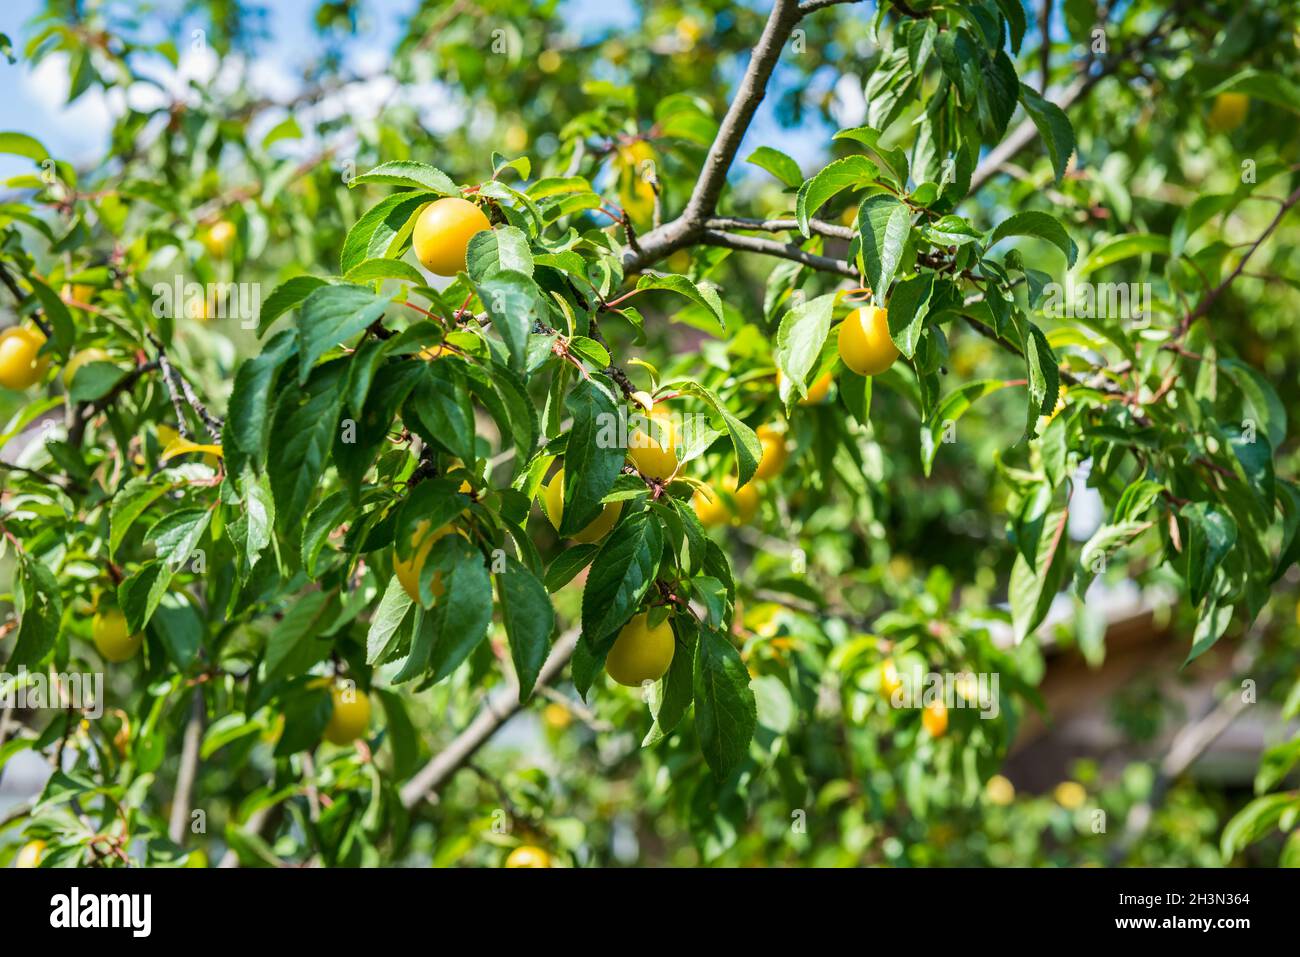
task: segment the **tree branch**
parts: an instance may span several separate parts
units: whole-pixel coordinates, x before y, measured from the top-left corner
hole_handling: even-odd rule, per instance
[[[1082,72],[1066,87],[1056,104],[1064,111],[1081,98],[1103,79],[1116,72],[1122,63],[1130,62],[1162,37],[1172,16],[1178,12],[1183,4],[1177,1],[1164,11],[1151,30],[1139,40],[1115,51],[1101,62],[1096,72],[1088,72],[1093,61],[1089,60],[1082,68]],[[1011,159],[1038,137],[1038,129],[1031,119],[1025,119],[1006,137],[989,152],[973,172],[967,198],[975,194]],[[1106,15],[1110,14],[1108,5]]]
[[[803,14],[796,0],[775,0],[765,28],[751,55],[749,64],[706,158],[703,169],[688,201],[683,216],[689,222],[700,223],[714,211],[739,146],[759,105],[765,96],[768,82],[791,31]]]
[[[1180,325],[1180,335],[1184,333],[1199,319],[1207,315],[1213,304],[1227,287],[1242,274],[1246,264],[1266,238],[1274,231],[1289,210],[1300,201],[1300,188],[1296,188],[1280,206],[1275,217],[1240,259],[1236,267],[1220,284],[1209,291],[1197,307],[1186,315]]]
[[[749,63],[707,155],[702,169],[682,214],[675,219],[639,237],[623,251],[624,269],[630,273],[646,267],[697,240],[706,220],[715,210],[730,168],[751,121],[766,92],[767,85],[789,35],[804,13],[830,4],[812,4],[809,11],[803,10],[797,0],[775,0],[762,35],[752,51]]]
[[[176,785],[169,824],[169,838],[175,844],[182,845],[187,820],[190,816],[192,792],[198,766],[204,714],[203,694],[200,687],[195,687],[191,707],[191,714],[185,728]]]
[[[801,17],[806,16],[819,10],[827,8],[832,6],[859,2],[859,0],[803,0],[799,5],[799,12]]]
[[[747,230],[771,232],[794,231],[798,230],[798,222],[793,219],[767,219],[763,220],[738,217],[711,217],[705,221],[705,227],[712,230]],[[850,241],[856,237],[856,231],[852,228],[813,219],[809,221],[810,232],[826,237]]]
[[[0,262],[0,279],[8,288],[21,306],[26,303],[28,295],[23,292],[5,266]],[[47,340],[51,338],[51,329],[40,316],[40,309],[35,309],[30,317],[40,330]]]
[[[509,686],[487,696],[483,708],[463,731],[435,756],[401,788],[402,803],[408,809],[414,808],[429,794],[438,790],[482,747],[503,724],[521,710],[517,687]],[[548,685],[558,677],[574,652],[580,632],[575,627],[557,640],[538,677],[537,688]]]
[[[158,363],[162,371],[169,395],[178,420],[178,434],[187,439],[193,439],[185,420],[183,399],[197,415],[213,441],[220,443],[223,424],[222,420],[212,415],[198,398],[191,385],[178,371],[171,362],[161,342],[151,333],[146,334],[158,353]]]
[[[732,234],[706,228],[699,236],[699,241],[709,245],[779,257],[800,263],[806,266],[856,279],[860,278],[856,268],[846,261],[807,252],[797,245],[757,237]]]

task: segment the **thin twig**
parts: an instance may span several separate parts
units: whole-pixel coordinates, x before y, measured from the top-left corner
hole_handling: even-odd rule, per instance
[[[0,263],[0,280],[8,287],[20,306],[25,305],[28,297],[20,288],[3,263]],[[30,317],[40,330],[47,340],[51,338],[52,334],[50,326],[41,318],[39,309],[35,309]]]
[[[856,269],[850,262],[807,252],[797,245],[750,236],[739,235],[706,229],[699,236],[699,240],[705,244],[788,259],[819,270],[836,273],[854,279],[860,278]]]

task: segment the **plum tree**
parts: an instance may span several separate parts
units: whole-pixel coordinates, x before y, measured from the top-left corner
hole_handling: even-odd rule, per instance
[[[1003,766],[1061,660],[1077,675],[1107,666],[1107,599],[1136,594],[1180,680],[1217,690],[1248,679],[1273,724],[1295,715],[1300,488],[1295,481],[1295,255],[1297,64],[1286,4],[1046,4],[987,2],[632,2],[638,29],[574,23],[572,4],[415,4],[378,72],[353,77],[322,57],[289,97],[256,86],[259,33],[239,2],[193,5],[221,61],[221,81],[168,84],[181,36],[155,13],[49,2],[11,50],[18,70],[68,68],[71,103],[120,102],[103,157],[74,165],[58,155],[58,129],[0,133],[10,174],[0,222],[0,564],[5,573],[2,671],[105,673],[104,719],[62,706],[0,722],[0,768],[23,753],[59,773],[0,825],[0,860],[43,840],[47,865],[555,863],[1012,864],[1297,862],[1294,740],[1278,740],[1262,761],[1255,800],[1168,771],[1147,756],[1186,715],[1135,678],[1106,712],[1133,747],[1131,772],[1082,760],[1062,774],[1069,803],[1143,820],[1154,840],[1080,831],[1062,802]],[[369,4],[319,4],[315,39],[346,52]],[[193,283],[236,309],[190,315]],[[941,679],[945,700],[922,707],[918,679]],[[487,23],[508,26],[509,53],[487,48]],[[181,826],[200,807],[214,825],[201,835]],[[504,808],[510,830],[483,827]]]

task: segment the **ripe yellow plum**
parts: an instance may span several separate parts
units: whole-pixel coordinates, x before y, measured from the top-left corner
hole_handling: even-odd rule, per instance
[[[442,276],[452,276],[467,268],[467,251],[470,240],[477,233],[491,229],[490,221],[478,206],[458,197],[447,197],[432,202],[419,213],[413,232],[413,243],[417,258],[429,271]]]

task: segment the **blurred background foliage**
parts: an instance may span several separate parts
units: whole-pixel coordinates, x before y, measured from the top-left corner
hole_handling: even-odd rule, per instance
[[[1221,696],[1251,678],[1269,715],[1257,747],[1286,741],[1278,708],[1291,695],[1300,662],[1294,567],[1256,623],[1248,672],[1231,655],[1249,641],[1234,624],[1219,652],[1178,670],[1190,641],[1190,614],[1139,554],[1102,581],[1147,609],[1141,626],[1172,650],[1092,703],[1108,731],[1100,754],[1057,754],[1048,774],[1017,773],[1014,756],[1028,720],[1055,725],[1040,683],[1065,662],[1107,670],[1106,603],[1065,605],[1034,640],[1010,644],[1005,589],[1015,552],[1006,539],[1010,469],[1024,461],[1022,402],[994,394],[965,416],[928,477],[921,468],[917,411],[900,389],[877,388],[860,463],[834,458],[846,410],[838,403],[800,409],[791,424],[795,454],[766,490],[759,520],[726,536],[742,587],[734,637],[755,679],[760,728],[744,770],[721,786],[705,770],[689,725],[655,748],[639,747],[650,722],[638,691],[597,687],[586,706],[569,691],[537,696],[435,799],[409,814],[397,806],[394,786],[478,711],[490,656],[413,699],[410,729],[384,728],[370,764],[351,750],[324,744],[313,765],[270,755],[277,715],[251,715],[264,734],[244,734],[204,755],[194,802],[211,816],[197,847],[212,861],[232,845],[246,864],[320,856],[333,863],[498,864],[520,843],[546,847],[558,864],[887,865],[1207,865],[1277,862],[1284,836],[1223,855],[1223,826],[1251,799],[1253,773],[1160,775],[1171,736],[1192,720],[1166,682],[1208,686]],[[65,192],[45,191],[42,215],[59,223],[19,222],[49,282],[102,285],[96,301],[111,311],[110,269],[142,278],[279,282],[306,271],[333,273],[344,237],[367,203],[346,181],[380,162],[415,158],[470,183],[489,177],[492,154],[531,157],[535,177],[581,170],[646,229],[654,206],[633,169],[653,158],[668,208],[682,205],[766,14],[766,3],[458,0],[448,3],[348,2],[267,6],[230,0],[178,4],[47,1],[21,26],[6,23],[16,63],[2,69],[59,77],[70,102],[92,102],[112,120],[99,154],[57,158]],[[1030,147],[978,197],[987,222],[1047,197],[1087,255],[1120,231],[1170,235],[1195,197],[1235,191],[1244,161],[1284,170],[1265,195],[1288,193],[1300,137],[1294,114],[1257,98],[1232,132],[1211,128],[1212,89],[1246,64],[1294,77],[1298,50],[1295,3],[1062,2],[1026,7],[1030,29],[1017,63],[1023,79],[1040,87],[1041,5],[1051,10],[1050,88],[1068,85],[1100,21],[1113,48],[1173,10],[1177,24],[1161,46],[1127,60],[1070,109],[1079,156],[1059,187],[1042,147]],[[863,87],[879,62],[875,4],[845,4],[804,20],[746,143],[779,145],[810,174],[834,154],[830,133],[863,121]],[[673,266],[724,288],[732,334],[721,340],[677,300],[647,306],[644,338],[628,327],[613,351],[712,384],[769,357],[780,303],[771,301],[775,261],[705,249],[679,254]],[[1264,369],[1294,422],[1300,419],[1299,220],[1284,222],[1209,317],[1215,345]],[[42,731],[98,766],[148,763],[156,774],[129,792],[139,838],[164,832],[184,709],[179,686],[163,689],[116,671],[105,720]],[[999,672],[1002,714],[989,722],[955,709],[946,735],[930,736],[916,711],[890,709],[880,686],[885,658],[908,670]],[[171,348],[209,396],[224,396],[237,361],[257,350],[253,333],[231,321],[179,318]],[[1277,203],[1250,200],[1214,222],[1200,240],[1228,255],[1267,227]],[[979,337],[963,336],[947,360],[956,378],[1019,376],[1019,363]],[[791,198],[769,174],[738,163],[729,205],[785,213]],[[29,154],[9,181],[0,218],[23,220],[14,197],[44,190]],[[266,802],[292,823],[268,842],[234,825]],[[220,218],[238,229],[230,258],[212,257],[203,233]],[[34,834],[19,817],[0,832],[0,865]],[[1179,288],[1156,274],[1158,311],[1177,312]],[[777,406],[771,380],[753,380],[750,408]],[[563,617],[578,617],[579,582],[556,596]],[[0,391],[0,421],[19,413],[24,396]],[[1296,444],[1279,448],[1280,472],[1295,474]],[[323,795],[328,807],[309,825],[308,805]],[[810,297],[832,285],[816,276],[804,284]],[[890,133],[907,142],[906,117]]]

